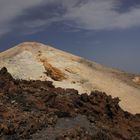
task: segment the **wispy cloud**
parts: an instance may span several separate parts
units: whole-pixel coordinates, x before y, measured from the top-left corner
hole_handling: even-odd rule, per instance
[[[26,9],[37,6],[41,4],[43,4],[44,0],[22,0],[24,1],[20,0],[1,0],[0,3],[0,31],[1,35],[8,32],[12,30],[13,25],[11,25],[11,22],[16,18],[26,13]]]
[[[74,28],[79,28],[89,30],[104,30],[121,29],[125,29],[140,26],[140,7],[132,7],[126,12],[120,12],[115,9],[119,9],[121,4],[121,1],[111,0],[3,0],[1,1],[0,2],[0,35],[2,35],[11,31],[15,30],[15,28],[20,28],[20,26],[31,33],[34,33],[43,29],[44,29],[50,25],[55,22],[69,22],[69,25]],[[29,8],[31,10],[35,8],[37,8],[44,5],[51,5],[49,4],[57,6],[64,12],[60,13],[57,13],[58,11],[51,16],[47,18],[47,13],[49,9],[48,9],[44,7],[44,9],[42,15],[46,15],[46,17],[40,18],[42,17],[37,17],[32,20],[27,19],[25,18],[23,23],[19,22],[19,21],[13,25],[13,21],[18,18],[22,16],[27,17],[25,16],[29,14],[28,12]]]
[[[121,4],[121,2],[120,1],[112,0],[88,0],[88,1],[80,6],[77,6],[67,10],[67,12],[64,17],[69,20],[74,21],[75,25],[76,26],[80,28],[92,30],[111,29],[122,28],[120,29],[132,28],[130,27],[140,26],[140,7],[131,7],[127,12],[123,13],[120,12],[115,9],[119,9],[119,7]]]

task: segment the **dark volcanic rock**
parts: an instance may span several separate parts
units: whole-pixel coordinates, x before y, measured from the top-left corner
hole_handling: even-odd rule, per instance
[[[33,140],[73,140],[122,140],[140,140],[140,114],[134,115],[129,113],[122,110],[119,105],[119,99],[108,96],[104,93],[96,91],[91,93],[89,96],[86,94],[79,95],[77,91],[73,89],[69,89],[55,88],[50,81],[34,81],[16,80],[8,73],[6,68],[0,69],[0,139],[5,140],[34,139]]]

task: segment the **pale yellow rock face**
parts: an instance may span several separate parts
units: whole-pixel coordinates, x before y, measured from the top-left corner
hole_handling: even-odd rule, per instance
[[[137,84],[140,85],[140,77],[134,77],[133,81]]]
[[[69,88],[73,88],[78,90],[79,94],[87,92],[89,95],[92,90],[97,90],[105,92],[109,95],[111,95],[114,97],[119,97],[121,100],[120,105],[123,109],[132,113],[140,113],[140,86],[135,83],[133,75],[117,70],[103,66],[94,62],[85,59],[56,49],[49,46],[34,42],[26,42],[19,45],[4,52],[0,53],[0,68],[4,67],[4,66],[8,68],[8,71],[12,74],[14,78],[20,79],[33,80],[48,80],[53,81],[56,87]]]

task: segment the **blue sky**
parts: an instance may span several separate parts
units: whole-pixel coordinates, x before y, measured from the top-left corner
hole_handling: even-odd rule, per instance
[[[109,66],[130,72],[136,73],[140,73],[140,9],[140,0],[9,0],[0,0],[0,51],[3,51],[20,43],[26,41],[35,41],[47,44],[52,45],[52,46],[95,61],[105,65]]]

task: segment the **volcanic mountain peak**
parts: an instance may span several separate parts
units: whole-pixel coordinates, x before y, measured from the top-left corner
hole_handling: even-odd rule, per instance
[[[110,95],[114,97],[119,97],[121,100],[120,104],[123,109],[128,111],[132,113],[139,113],[140,103],[139,101],[140,97],[140,88],[135,82],[134,78],[136,77],[135,75],[126,73],[121,71],[106,67],[96,63],[74,55],[65,52],[43,44],[34,42],[26,42],[19,45],[4,52],[0,53],[0,68],[6,67],[13,77],[17,79],[34,80],[43,80],[41,81],[47,80],[52,81],[56,87],[69,88],[73,88],[79,91],[79,93],[89,93],[92,91],[97,90],[105,92]]]

